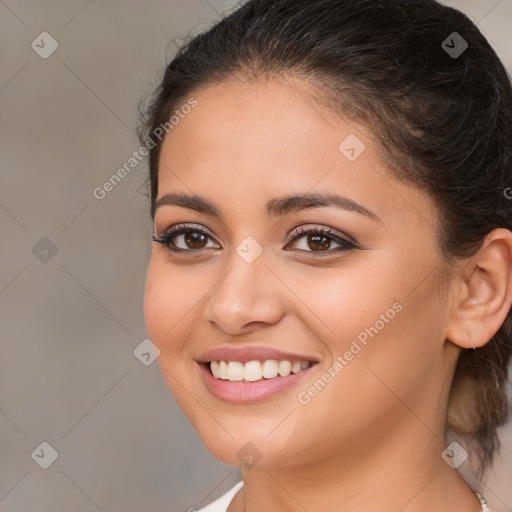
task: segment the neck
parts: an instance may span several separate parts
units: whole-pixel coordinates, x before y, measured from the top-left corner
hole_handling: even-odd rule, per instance
[[[429,512],[433,510],[440,512],[481,512],[480,502],[457,471],[449,466],[440,455],[446,447],[444,439],[429,429],[416,417],[411,415],[411,423],[393,431],[385,438],[377,437],[361,439],[348,450],[336,452],[303,465],[246,468],[242,470],[244,485],[232,502],[227,512],[258,512],[262,510],[277,510],[289,512],[323,512],[328,509],[340,512],[367,512],[372,509],[381,512]]]

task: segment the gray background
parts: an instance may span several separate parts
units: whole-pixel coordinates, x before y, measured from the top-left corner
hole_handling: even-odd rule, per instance
[[[155,82],[180,40],[205,28],[236,2],[217,0],[91,0],[0,0],[0,106],[1,112],[0,265],[0,512],[161,512],[177,512],[200,507],[227,491],[240,479],[239,470],[220,463],[207,452],[170,395],[156,362],[146,367],[133,353],[146,336],[142,305],[145,272],[150,252],[151,223],[145,190],[146,164],[141,162],[102,200],[95,199],[91,191],[105,182],[139,147],[134,136],[138,100]],[[489,39],[508,68],[512,70],[511,20],[512,0],[460,0],[447,3],[467,12]],[[512,511],[512,445],[512,423],[502,431],[504,461],[498,462],[484,489],[494,512]],[[30,46],[46,30],[60,45],[48,59],[42,59]],[[48,469],[41,469],[32,453],[50,455],[38,446],[45,440],[57,451],[58,457]]]

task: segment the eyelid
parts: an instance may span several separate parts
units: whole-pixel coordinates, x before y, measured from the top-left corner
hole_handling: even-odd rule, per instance
[[[287,239],[286,245],[298,238],[303,234],[307,234],[311,231],[318,231],[330,237],[335,238],[337,237],[347,244],[351,244],[355,247],[359,246],[357,242],[354,238],[347,234],[330,227],[312,224],[300,224],[299,226],[294,228]]]
[[[304,224],[302,223],[292,228],[291,233],[287,236],[286,245],[299,235],[307,232],[311,230],[321,230],[330,235],[336,235],[357,246],[357,243],[351,236],[347,234],[329,227],[321,226],[313,224]],[[198,229],[199,231],[203,231],[214,239],[216,238],[210,230],[202,225],[193,223],[179,223],[164,229],[161,236],[164,236],[182,229]]]
[[[215,235],[207,228],[200,224],[190,223],[179,223],[170,226],[164,229],[159,232],[160,230],[155,231],[154,234],[163,237],[167,236],[171,234],[174,235],[181,230],[192,230],[196,229],[198,231],[206,234],[216,241]]]
[[[189,231],[193,231],[201,233],[207,236],[218,245],[220,245],[216,240],[216,238],[211,231],[202,225],[191,223],[180,223],[171,226],[163,230],[163,234],[158,230],[154,230],[152,237],[153,241],[161,244],[171,252],[184,253],[188,252],[193,253],[199,253],[207,248],[199,249],[184,249],[174,246],[171,240],[188,232]]]
[[[314,255],[319,256],[323,255],[327,256],[337,252],[343,252],[347,250],[360,248],[358,243],[351,236],[330,227],[321,226],[312,224],[301,224],[293,228],[291,233],[287,238],[285,249],[290,243],[299,241],[304,236],[312,233],[325,235],[341,247],[324,251],[306,251],[300,250],[300,252],[309,252]],[[210,238],[213,242],[222,247],[216,240],[214,234],[202,225],[191,223],[174,224],[165,230],[163,234],[157,234],[153,233],[152,241],[160,243],[166,247],[169,251],[177,253],[186,253],[199,254],[204,251],[212,248],[190,249],[185,249],[174,246],[171,240],[189,231],[195,231],[203,234]]]

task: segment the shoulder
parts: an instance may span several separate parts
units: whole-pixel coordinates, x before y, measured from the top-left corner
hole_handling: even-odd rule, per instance
[[[196,512],[226,512],[226,510],[234,496],[243,485],[243,481],[240,481],[231,489],[226,493],[213,502]]]

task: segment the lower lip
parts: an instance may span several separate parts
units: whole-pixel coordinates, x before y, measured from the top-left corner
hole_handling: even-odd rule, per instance
[[[205,384],[211,393],[223,400],[227,402],[238,403],[250,403],[257,402],[271,398],[288,389],[298,383],[300,379],[310,371],[316,364],[309,367],[295,374],[291,374],[287,376],[279,376],[269,379],[263,379],[255,382],[237,381],[234,382],[222,379],[215,378],[211,373],[207,365],[199,363]]]

